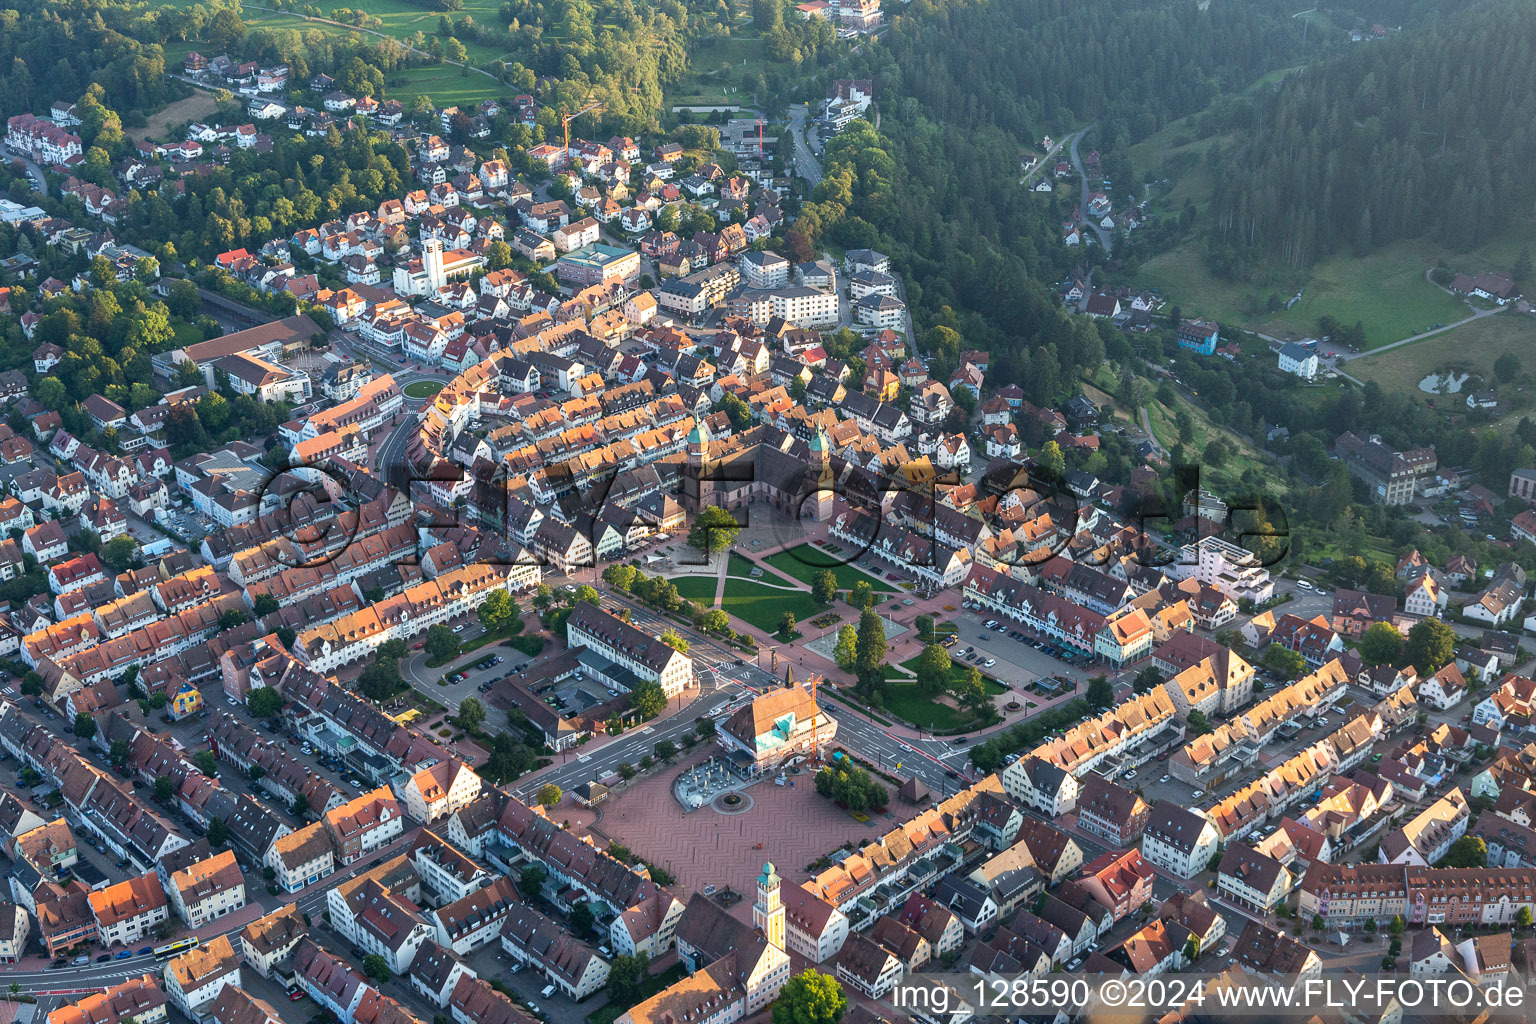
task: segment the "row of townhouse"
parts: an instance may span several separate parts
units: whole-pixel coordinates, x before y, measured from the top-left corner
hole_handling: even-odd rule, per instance
[[[408,640],[432,627],[474,611],[494,589],[514,591],[536,586],[540,578],[539,566],[531,561],[507,565],[479,564],[457,568],[433,580],[428,580],[359,612],[300,633],[294,644],[295,655],[316,672],[328,673],[371,655],[382,644],[391,639]]]
[[[1321,916],[1330,929],[1359,929],[1371,920],[1380,925],[1400,916],[1409,925],[1475,925],[1511,927],[1522,908],[1536,913],[1536,870],[1499,868],[1441,868],[1418,866],[1369,864],[1350,865],[1313,864],[1299,884],[1298,913],[1304,916]]]

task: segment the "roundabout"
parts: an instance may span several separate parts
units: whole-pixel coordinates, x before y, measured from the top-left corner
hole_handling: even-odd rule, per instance
[[[402,387],[402,394],[407,398],[415,400],[427,400],[436,396],[444,386],[441,382],[428,380],[414,380]]]

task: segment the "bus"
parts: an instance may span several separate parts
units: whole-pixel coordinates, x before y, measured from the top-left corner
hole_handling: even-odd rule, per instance
[[[156,958],[165,959],[200,946],[200,940],[194,936],[153,948],[153,953]]]

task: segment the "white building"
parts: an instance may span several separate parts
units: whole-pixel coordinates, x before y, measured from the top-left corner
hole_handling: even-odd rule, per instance
[[[422,822],[430,823],[453,814],[479,797],[483,784],[480,776],[459,759],[450,757],[413,775],[396,785],[395,792],[408,816]]]
[[[1142,839],[1141,854],[1147,862],[1187,879],[1207,869],[1209,860],[1220,844],[1221,836],[1213,822],[1200,810],[1181,806],[1172,801],[1164,800],[1157,803],[1149,816]]]
[[[1316,377],[1319,367],[1319,360],[1314,348],[1294,342],[1287,342],[1278,350],[1278,368],[1283,372],[1307,379]]]
[[[242,987],[240,963],[228,936],[220,935],[169,961],[164,970],[165,987],[171,1002],[193,1021],[200,1019],[199,1010],[216,1000],[226,986]]]
[[[788,885],[781,888],[781,899],[785,912],[787,950],[813,963],[823,963],[838,954],[849,934],[849,919],[834,906],[800,886]]]
[[[1251,551],[1217,537],[1206,537],[1194,544],[1181,547],[1178,560],[1169,570],[1179,578],[1193,578],[1220,591],[1235,602],[1247,598],[1259,605],[1273,597],[1273,583],[1268,572]]]
[[[586,646],[590,651],[613,664],[616,676],[628,675],[639,680],[658,682],[668,698],[677,696],[692,683],[693,675],[692,660],[687,656],[614,615],[586,602],[578,602],[567,621],[567,638],[569,647]],[[623,677],[609,681],[624,682]]]

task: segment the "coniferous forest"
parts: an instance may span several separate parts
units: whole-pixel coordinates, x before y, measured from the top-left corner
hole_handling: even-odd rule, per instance
[[[1243,279],[1264,262],[1295,269],[1338,251],[1363,256],[1382,244],[1422,236],[1450,249],[1466,249],[1485,241],[1515,213],[1528,216],[1536,202],[1536,120],[1536,19],[1527,3],[1479,4],[1424,30],[1361,45],[1288,77],[1282,87],[1261,99],[1239,141],[1212,157],[1219,170],[1208,220],[1207,256],[1214,272]]]

